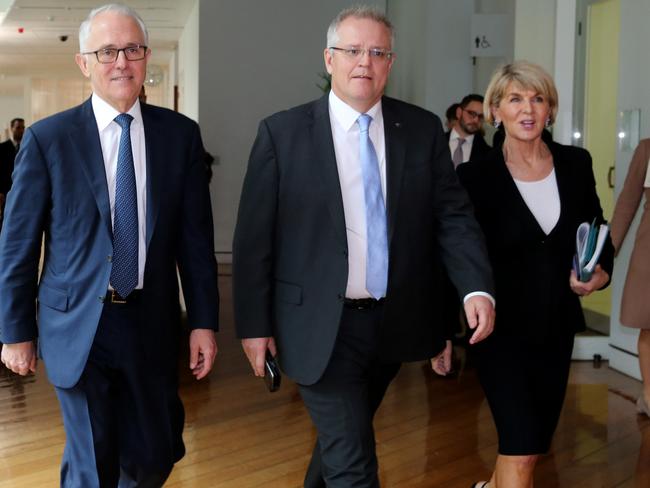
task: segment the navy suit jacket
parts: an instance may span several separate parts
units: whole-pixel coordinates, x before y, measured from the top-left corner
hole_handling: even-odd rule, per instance
[[[281,364],[289,376],[303,384],[312,384],[320,378],[329,361],[339,328],[348,276],[348,260],[346,226],[329,114],[328,95],[318,100],[274,115],[262,121],[251,154],[241,199],[233,249],[233,287],[236,325],[239,337],[275,337],[280,353]],[[491,272],[480,229],[472,214],[471,204],[455,173],[439,119],[429,111],[384,96],[382,103],[385,133],[389,259],[388,285],[381,331],[380,356],[387,361],[405,361],[429,358],[444,347],[442,312],[444,305],[440,292],[444,265],[462,296],[473,291],[493,292]]]
[[[75,385],[85,366],[102,310],[111,270],[112,240],[111,212],[99,135],[91,104],[89,99],[84,104],[35,123],[26,131],[16,160],[13,186],[7,202],[4,226],[0,236],[0,339],[6,344],[39,339],[39,349],[52,383],[62,388]],[[141,105],[147,157],[146,261],[141,309],[142,313],[141,331],[144,350],[156,371],[175,370],[180,331],[180,314],[177,272],[178,265],[191,328],[218,328],[218,296],[211,207],[203,159],[203,148],[197,124],[182,115],[152,105]],[[43,235],[44,239],[44,260],[39,281],[37,274]]]

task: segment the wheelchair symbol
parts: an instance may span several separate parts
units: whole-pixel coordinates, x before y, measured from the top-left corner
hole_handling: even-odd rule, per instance
[[[486,35],[481,37],[477,36],[475,39],[475,43],[476,49],[480,48],[485,49],[491,47],[491,46],[490,42],[486,39]]]

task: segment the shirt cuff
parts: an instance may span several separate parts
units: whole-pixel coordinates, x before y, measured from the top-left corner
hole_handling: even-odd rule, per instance
[[[493,296],[488,293],[479,291],[475,291],[477,292],[472,292],[466,295],[463,300],[463,303],[466,303],[471,297],[476,296],[483,296],[489,299],[495,309],[496,305],[495,300]]]

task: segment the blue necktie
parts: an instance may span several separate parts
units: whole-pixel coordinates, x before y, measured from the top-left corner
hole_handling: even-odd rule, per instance
[[[382,191],[379,164],[376,152],[369,135],[369,128],[372,118],[366,114],[361,114],[357,121],[360,128],[360,157],[364,189],[366,216],[367,255],[366,262],[366,289],[373,297],[378,299],[385,296],[387,287],[388,265],[388,252],[386,210]]]
[[[130,135],[130,125],[133,119],[131,115],[122,113],[114,119],[122,128],[118,151],[113,228],[113,254],[110,281],[113,287],[121,297],[127,297],[137,285],[138,279],[138,228],[137,195],[135,175]]]

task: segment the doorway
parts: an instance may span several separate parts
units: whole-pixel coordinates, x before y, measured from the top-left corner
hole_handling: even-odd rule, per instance
[[[617,117],[618,74],[620,12],[620,0],[578,0],[576,16],[576,43],[574,101],[574,144],[584,146],[591,153],[597,189],[605,219],[611,219],[614,205],[614,176],[617,141],[616,137]],[[610,332],[611,292],[609,288],[581,300],[587,324],[587,331],[577,336],[574,359],[590,359],[596,356],[607,357]]]

